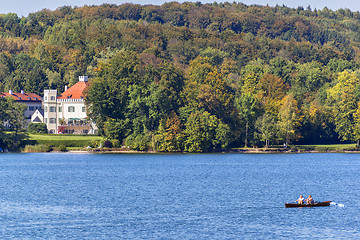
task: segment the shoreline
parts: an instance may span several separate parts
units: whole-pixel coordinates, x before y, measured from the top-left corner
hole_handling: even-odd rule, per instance
[[[322,151],[314,150],[306,151],[308,150],[295,151],[267,150],[232,150],[213,152],[166,152],[146,151],[142,151],[128,150],[124,151],[118,150],[102,150],[96,151],[78,150],[74,150],[62,151],[55,150],[48,152],[27,152],[23,151],[15,152],[7,152],[3,154],[10,153],[59,153],[90,154],[122,154],[120,153],[127,154],[216,154],[220,153],[224,154],[228,153],[251,154],[290,154],[313,153],[360,153],[360,150],[349,151],[351,150],[338,150]]]
[[[197,154],[222,153],[233,153],[256,154],[288,154],[309,153],[360,153],[360,150],[327,150],[323,151],[317,150],[306,150],[300,149],[302,150],[280,149],[238,149],[234,150],[230,150],[214,152],[200,152],[194,153]],[[112,153],[117,154],[121,153],[128,154],[195,154],[189,152],[167,152],[147,151],[125,150],[100,149],[95,151],[81,150],[70,150],[65,152],[57,151],[51,151],[51,153],[97,153],[99,154],[104,153]]]
[[[307,153],[360,153],[360,149],[356,148],[340,148],[336,149],[332,148],[319,149],[309,148],[299,148],[294,148],[241,148],[236,148],[227,150],[210,152],[197,152],[191,153],[194,154],[225,153],[265,154],[284,154]],[[60,151],[56,148],[50,151],[28,151],[10,152],[13,153],[34,153],[38,152],[57,153],[99,153],[97,154],[105,153],[122,154],[120,153],[129,154],[191,154],[190,152],[179,151],[177,152],[159,152],[151,150],[149,151],[142,151],[132,150],[121,148],[95,148],[89,149],[83,148],[75,149],[71,149],[64,151]]]

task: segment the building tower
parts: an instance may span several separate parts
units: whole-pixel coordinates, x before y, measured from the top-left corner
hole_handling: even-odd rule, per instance
[[[58,124],[57,119],[57,90],[44,90],[43,104],[44,110],[44,121],[47,125],[49,133],[57,133],[57,128]]]

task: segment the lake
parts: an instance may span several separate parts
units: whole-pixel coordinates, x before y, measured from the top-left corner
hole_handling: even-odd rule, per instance
[[[360,239],[360,154],[323,153],[289,154],[114,154],[28,153],[26,154],[0,154],[0,239],[255,239]],[[296,200],[300,194],[307,195],[311,193],[316,201],[332,200],[336,203],[329,207],[288,209],[284,207],[284,203]]]

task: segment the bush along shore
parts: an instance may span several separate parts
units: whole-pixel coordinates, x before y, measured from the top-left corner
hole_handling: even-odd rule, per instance
[[[83,152],[92,153],[188,153],[190,152],[180,151],[166,152],[156,151],[150,148],[141,150],[133,149],[128,146],[114,146],[109,140],[97,141],[96,145],[94,140],[91,145],[75,146],[75,148],[73,144],[69,145],[65,145],[66,141],[60,142],[61,141],[51,142],[44,144],[26,145],[21,151],[27,153],[32,152],[66,152],[79,153]],[[275,146],[267,148],[258,147],[248,148],[234,148],[226,150],[218,151],[212,151],[212,153],[333,153],[356,152],[360,152],[360,147],[355,144],[336,144],[332,145],[292,145],[286,148],[279,146]]]
[[[160,151],[153,146],[139,144],[130,146],[121,144],[120,140],[112,140],[104,139],[103,137],[94,135],[63,135],[41,134],[29,134],[25,136],[21,142],[21,146],[18,151],[27,153],[32,152],[78,152],[101,153],[187,153],[192,151],[181,151],[177,150],[171,151],[167,149]],[[267,147],[253,147],[231,148],[224,150],[219,150],[203,151],[201,152],[244,153],[314,153],[331,152],[335,153],[340,152],[356,152],[360,151],[359,145],[354,143],[350,144],[305,145],[291,145],[284,147],[281,145],[274,145]],[[10,150],[10,152],[16,152],[16,150]],[[4,150],[0,152],[9,152]]]

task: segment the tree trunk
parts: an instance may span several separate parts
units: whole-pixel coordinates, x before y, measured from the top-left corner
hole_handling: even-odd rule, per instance
[[[289,142],[289,125],[286,132],[286,148],[288,146]]]
[[[246,123],[246,131],[245,144],[244,148],[245,146],[245,148],[248,147],[248,129],[249,125],[247,121]]]

